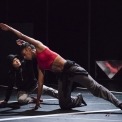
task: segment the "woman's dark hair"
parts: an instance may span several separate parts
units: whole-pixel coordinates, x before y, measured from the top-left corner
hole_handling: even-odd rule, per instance
[[[27,42],[24,42],[24,44],[23,42],[21,46],[20,44],[20,49],[21,51],[26,48],[29,47],[31,47],[31,49],[35,49],[35,46]]]
[[[12,69],[13,67],[13,65],[12,64],[14,59],[17,58],[19,59],[19,56],[15,54],[16,55],[12,54],[10,54],[7,56],[7,60],[8,68]]]

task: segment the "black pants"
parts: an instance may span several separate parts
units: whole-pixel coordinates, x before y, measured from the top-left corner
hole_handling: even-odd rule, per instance
[[[102,98],[112,103],[116,106],[117,106],[122,102],[120,101],[107,89],[103,86],[98,83],[90,76],[86,70],[74,62],[69,60],[68,60],[64,66],[63,72],[60,74],[58,83],[59,99],[59,104],[62,109],[64,109],[73,108],[77,106],[75,102],[75,99],[77,98],[71,98],[71,93],[73,82],[76,82],[87,88],[94,96]]]

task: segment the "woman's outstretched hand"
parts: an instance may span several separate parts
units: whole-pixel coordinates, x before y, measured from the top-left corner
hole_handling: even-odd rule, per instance
[[[7,103],[5,100],[1,100],[0,103],[0,108],[6,107]]]
[[[36,109],[41,108],[40,103],[41,103],[39,99],[39,102],[37,99],[36,104],[36,106],[35,104],[34,110],[38,110]]]
[[[17,45],[21,46],[21,45],[25,43],[25,41],[20,39],[17,39],[16,41]]]
[[[0,23],[0,29],[4,30],[5,31],[9,31],[10,30],[10,26],[6,25],[8,24]]]

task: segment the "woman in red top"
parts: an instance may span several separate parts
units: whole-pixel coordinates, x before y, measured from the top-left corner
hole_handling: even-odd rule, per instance
[[[53,72],[58,73],[60,74],[59,81],[58,86],[59,84],[58,90],[59,100],[59,104],[62,109],[69,109],[75,107],[77,107],[81,105],[82,98],[81,95],[77,95],[77,97],[73,99],[71,99],[71,90],[73,82],[77,82],[88,89],[93,95],[97,96],[109,101],[121,109],[122,109],[122,102],[117,99],[110,91],[103,86],[99,84],[89,75],[87,71],[76,63],[72,61],[68,60],[66,60],[58,54],[52,51],[46,46],[41,42],[37,40],[32,38],[25,35],[19,31],[5,24],[1,23],[0,24],[0,28],[5,31],[9,31],[13,33],[19,38],[27,42],[29,42],[22,46],[22,53],[25,59],[31,60],[32,58],[36,57],[38,62],[39,69],[38,72],[39,72],[38,79],[39,83],[38,84],[38,90],[36,107],[38,108],[40,104],[39,101],[40,98],[42,93],[42,88],[44,80],[43,70],[49,70]],[[35,46],[35,47],[33,50],[30,45],[31,44]]]

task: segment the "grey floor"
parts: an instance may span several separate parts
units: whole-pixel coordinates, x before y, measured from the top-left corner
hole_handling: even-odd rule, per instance
[[[83,96],[85,101],[87,102],[87,106],[78,107],[71,110],[67,111],[60,110],[60,108],[58,104],[58,100],[50,96],[46,95],[42,95],[43,100],[44,100],[41,106],[42,107],[37,110],[33,110],[34,106],[34,104],[23,105],[19,108],[15,108],[14,105],[16,105],[16,92],[13,92],[13,93],[9,102],[9,103],[8,107],[4,108],[0,108],[0,121],[5,121],[5,122],[9,121],[14,122],[34,122],[32,121],[37,122],[122,122],[122,111],[109,102],[97,97],[93,96],[89,91],[85,90],[81,90],[77,89],[72,94],[72,95],[76,95],[79,92],[81,92]],[[4,92],[3,88],[0,88],[0,99],[1,101],[4,97]],[[122,94],[116,93],[115,92],[115,96],[119,99],[122,100]],[[32,94],[32,96],[36,96],[36,94]]]

